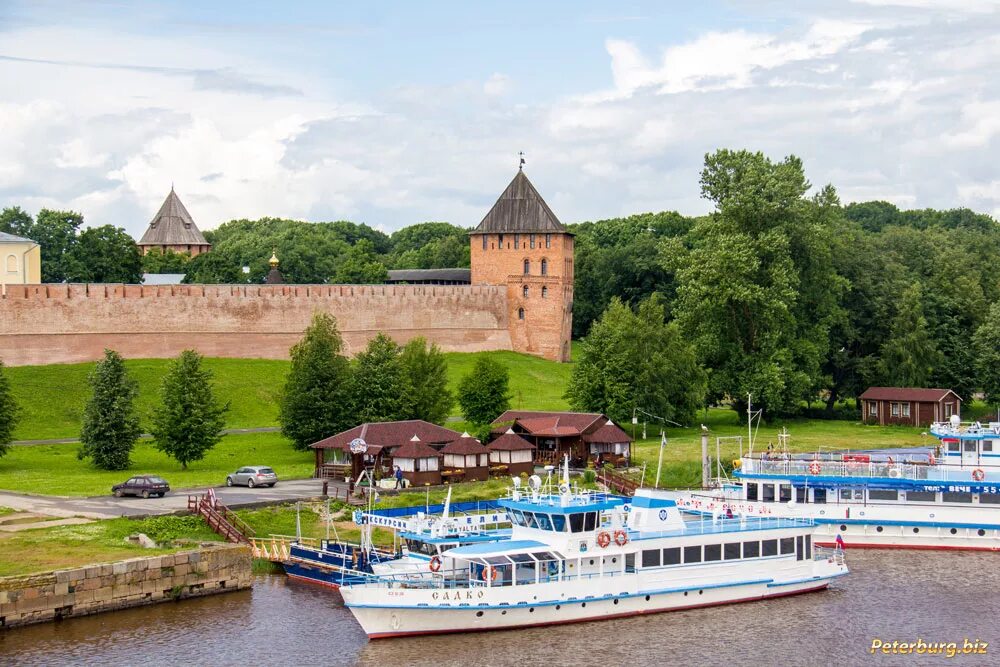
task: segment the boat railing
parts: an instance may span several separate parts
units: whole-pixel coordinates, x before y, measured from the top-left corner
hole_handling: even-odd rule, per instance
[[[813,561],[821,561],[826,560],[841,565],[845,565],[845,554],[842,548],[826,547],[813,546]]]
[[[815,522],[806,518],[786,518],[764,517],[742,515],[730,517],[724,515],[726,502],[706,496],[706,500],[700,506],[686,509],[694,509],[701,514],[696,520],[686,520],[683,528],[652,532],[641,532],[636,539],[641,540],[688,535],[710,534],[751,530],[811,527]]]
[[[978,481],[976,477],[1000,479],[1000,467],[991,465],[963,466],[952,464],[930,464],[909,462],[840,460],[818,456],[812,459],[783,459],[779,460],[747,458],[743,460],[740,472],[744,474],[755,474],[782,476],[872,478],[909,480]]]
[[[930,429],[934,435],[946,437],[951,436],[959,437],[964,436],[996,436],[1000,437],[1000,421],[988,422],[985,425],[981,422],[960,422],[957,426],[948,421],[932,423]]]

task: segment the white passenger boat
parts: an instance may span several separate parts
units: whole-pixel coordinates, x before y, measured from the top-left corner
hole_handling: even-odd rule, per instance
[[[541,480],[534,476],[527,492],[514,488],[510,497],[499,501],[513,521],[510,539],[457,547],[445,554],[465,566],[461,576],[426,579],[371,577],[366,582],[341,586],[342,598],[370,638],[506,629],[605,619],[792,595],[826,588],[833,579],[848,573],[842,551],[813,547],[814,524],[810,521],[762,518],[732,519],[700,517],[687,521],[673,501],[659,492],[640,490],[629,506],[621,497],[571,489],[565,477],[558,489],[542,489]]]
[[[735,483],[721,483],[717,489],[677,493],[678,504],[685,509],[706,513],[730,513],[752,517],[801,518],[813,519],[818,523],[817,545],[831,545],[838,541],[849,547],[1000,551],[1000,446],[1000,424],[960,423],[957,417],[952,421],[932,424],[931,433],[942,441],[937,450],[880,450],[864,453],[822,453],[795,455],[772,453],[744,456],[734,473]]]

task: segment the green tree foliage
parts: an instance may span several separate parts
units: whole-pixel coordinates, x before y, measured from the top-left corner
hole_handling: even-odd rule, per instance
[[[135,413],[134,402],[138,392],[137,382],[129,376],[121,356],[113,350],[105,350],[104,358],[98,362],[88,379],[93,393],[84,408],[78,458],[90,457],[97,467],[106,470],[124,470],[130,466],[130,453],[141,432],[138,418]]]
[[[697,362],[694,347],[684,339],[676,323],[666,323],[664,306],[657,294],[640,303],[634,311],[615,297],[582,343],[582,353],[574,368],[566,396],[573,410],[605,413],[614,420],[621,422],[629,419],[637,408],[672,421],[688,424],[694,419],[695,413],[704,403],[706,388],[706,374]]]
[[[356,423],[392,421],[410,418],[411,411],[411,399],[413,390],[401,359],[401,349],[390,337],[382,332],[371,339],[365,349],[355,357],[353,371],[353,389],[352,394],[354,411],[353,416]]]
[[[106,225],[99,227],[89,228],[80,233],[69,252],[68,269],[65,277],[68,282],[117,283],[139,284],[142,280],[142,264],[140,252],[133,238],[122,228],[116,228],[110,225]]]
[[[38,214],[28,237],[41,246],[41,274],[42,282],[49,283],[63,282],[78,272],[72,251],[77,242],[77,233],[84,221],[82,215],[77,212],[42,209]]]
[[[983,322],[975,332],[973,340],[973,347],[979,383],[985,394],[986,402],[995,406],[1000,406],[1000,302],[995,302],[990,307],[988,314]]]
[[[291,348],[291,368],[280,400],[279,417],[283,433],[297,449],[304,450],[312,443],[354,426],[350,403],[351,369],[349,362],[342,354],[343,344],[335,318],[325,313],[316,313],[302,340]]]
[[[488,425],[510,407],[509,372],[506,366],[488,354],[483,354],[478,357],[472,370],[460,382],[458,389],[458,401],[466,420],[478,426]]]
[[[388,278],[387,268],[376,256],[373,243],[366,239],[361,239],[352,247],[329,281],[336,284],[384,284]]]
[[[179,253],[168,250],[164,253],[158,248],[152,248],[146,254],[141,257],[141,271],[144,273],[163,274],[184,274],[187,270],[191,257],[189,253]]]
[[[409,418],[425,420],[432,423],[443,424],[448,417],[455,398],[448,388],[447,363],[443,354],[436,344],[428,345],[424,338],[418,337],[409,341],[402,349],[400,359],[406,379],[412,391],[412,398]]]
[[[4,364],[0,359],[0,457],[6,454],[13,439],[14,431],[18,422],[20,409],[12,393],[8,379],[4,372]]]
[[[468,267],[470,263],[470,244],[467,230],[447,223],[439,222],[427,222],[406,227],[394,233],[391,238],[392,252],[386,263],[393,269],[420,269]]]
[[[185,470],[189,462],[201,460],[222,438],[225,425],[224,416],[230,406],[219,404],[214,395],[211,384],[212,372],[201,367],[202,357],[194,350],[185,350],[170,365],[161,385],[160,403],[153,415],[151,431],[156,448],[179,462]]]
[[[34,221],[30,214],[17,206],[4,208],[0,213],[0,232],[4,232],[24,238],[30,238]]]
[[[897,313],[892,322],[889,337],[883,345],[879,368],[882,380],[887,386],[908,387],[918,387],[927,386],[935,367],[941,358],[931,336],[922,306],[922,291],[919,285],[914,285],[903,292]]]

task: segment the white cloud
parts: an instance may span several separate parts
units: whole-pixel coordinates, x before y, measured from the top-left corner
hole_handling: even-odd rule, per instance
[[[486,95],[493,96],[498,96],[505,95],[511,88],[511,80],[509,76],[499,73],[493,73],[483,85],[483,90]]]

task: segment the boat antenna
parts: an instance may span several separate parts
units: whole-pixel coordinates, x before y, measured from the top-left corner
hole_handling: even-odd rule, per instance
[[[665,430],[661,430],[661,441],[659,450],[657,470],[654,488],[658,488],[660,480],[661,471],[663,455],[664,450],[667,444],[667,439],[665,434]]]
[[[301,531],[300,508],[300,503],[296,501],[296,536],[297,542],[301,544],[301,538],[302,540]]]

